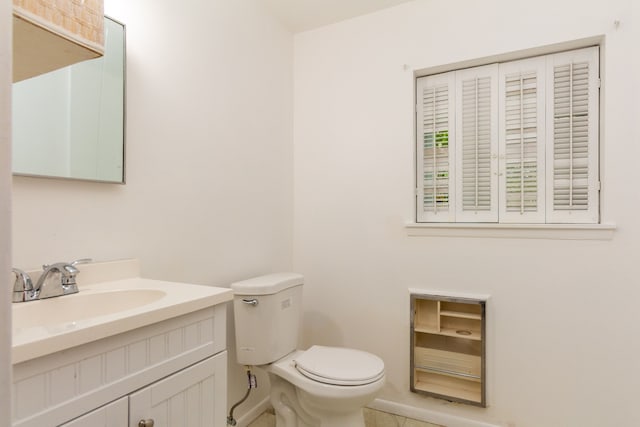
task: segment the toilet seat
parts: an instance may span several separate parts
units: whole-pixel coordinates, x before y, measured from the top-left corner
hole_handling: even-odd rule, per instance
[[[346,348],[318,346],[313,346],[294,359],[294,364],[297,370],[306,377],[315,381],[326,384],[348,386],[363,385],[372,383],[384,377],[384,362],[378,357],[367,352]]]

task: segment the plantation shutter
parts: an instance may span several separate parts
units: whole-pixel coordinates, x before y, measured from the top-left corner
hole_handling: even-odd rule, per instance
[[[500,222],[509,223],[545,223],[545,88],[545,57],[538,57],[501,64],[499,74],[499,99],[501,103],[499,119],[500,180],[499,178]]]
[[[456,71],[456,178],[456,222],[498,222],[498,216],[498,81],[498,64]]]
[[[547,107],[548,138],[550,145],[547,154],[547,223],[597,223],[599,219],[598,127],[599,83],[598,47],[590,48],[550,55],[547,60],[547,72],[549,77],[547,85],[548,98]]]
[[[453,117],[455,106],[455,72],[441,74],[417,79],[416,131],[417,145],[417,221],[446,222],[455,222],[455,174],[453,169],[455,149],[455,133]]]

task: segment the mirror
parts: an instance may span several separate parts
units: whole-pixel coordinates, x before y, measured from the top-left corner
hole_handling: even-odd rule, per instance
[[[55,71],[13,84],[13,120],[12,124],[13,142],[13,174],[20,175],[53,177],[117,183],[125,183],[124,170],[125,26],[105,16],[105,51],[102,57],[78,63]]]

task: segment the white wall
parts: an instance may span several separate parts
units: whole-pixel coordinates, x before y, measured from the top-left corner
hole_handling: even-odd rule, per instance
[[[0,292],[4,293],[0,298],[0,427],[9,427],[11,419],[11,331],[10,288],[11,248],[11,121],[11,97],[12,63],[11,57],[12,47],[12,4],[10,0],[0,0],[0,276],[5,278],[0,284]]]
[[[633,96],[638,97],[638,5],[631,0],[544,0],[533,2],[506,0],[472,1],[417,0],[394,8],[295,36],[294,112],[294,269],[306,275],[306,342],[351,346],[375,352],[385,360],[388,383],[380,398],[420,408],[518,427],[588,427],[640,425],[636,402],[640,385],[638,326],[640,319],[637,265],[640,248],[640,194],[634,186],[640,181],[640,170],[634,162],[640,152],[640,135],[636,126],[640,111]],[[408,237],[403,224],[414,219],[413,184],[413,70],[604,35],[602,151],[603,219],[619,225],[611,241],[582,241],[519,239]],[[491,294],[488,325],[489,409],[483,409],[448,403],[409,393],[409,287]]]
[[[127,182],[126,186],[16,177],[13,188],[13,264],[24,269],[37,268],[43,263],[85,257],[103,260],[133,257],[141,259],[144,277],[227,286],[231,281],[291,268],[292,226],[292,36],[261,9],[257,2],[220,0],[195,2],[106,0],[105,13],[127,25]],[[230,353],[230,404],[246,390],[245,376],[233,362],[235,355]],[[231,327],[228,342],[233,344]]]

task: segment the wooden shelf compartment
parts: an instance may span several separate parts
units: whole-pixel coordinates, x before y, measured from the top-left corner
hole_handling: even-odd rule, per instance
[[[449,317],[462,318],[468,319],[481,320],[481,314],[470,313],[460,312],[445,310],[441,310],[440,313],[441,316]]]
[[[471,340],[467,338],[463,338],[457,335],[444,335],[441,333],[423,333],[419,332],[414,333],[413,342],[413,348],[426,348],[466,354],[480,357],[483,353],[482,347],[483,345],[482,341],[478,340]]]
[[[439,333],[439,334],[458,338],[472,340],[481,341],[482,339],[481,332],[468,329],[464,328],[442,328]]]
[[[477,404],[482,404],[482,383],[454,377],[433,372],[426,371],[416,368],[415,371],[415,383],[414,387],[415,391],[419,391],[437,395],[446,399],[452,398]]]
[[[438,333],[449,336],[455,336],[475,340],[481,340],[482,318],[482,307],[478,304],[461,303],[455,302],[426,299],[416,299],[414,310],[414,331],[425,333]]]
[[[425,326],[419,325],[421,326],[415,326],[414,329],[415,332],[423,333],[436,334],[440,334],[440,330],[434,327]]]
[[[469,319],[482,320],[482,308],[480,304],[454,302],[450,301],[442,301],[440,308],[440,315],[443,316],[465,318]]]
[[[477,319],[458,317],[444,317],[441,319],[440,334],[462,338],[480,340],[482,339],[482,323],[481,319]]]
[[[416,331],[429,333],[438,332],[440,329],[440,319],[439,315],[440,307],[440,301],[425,299],[415,300],[414,314],[413,318],[414,324],[414,328]]]
[[[450,376],[463,378],[472,381],[480,382],[482,378],[482,365],[480,356],[431,348],[415,347],[414,362],[416,369],[418,369]]]

